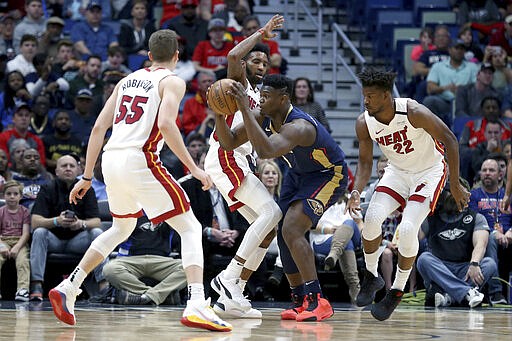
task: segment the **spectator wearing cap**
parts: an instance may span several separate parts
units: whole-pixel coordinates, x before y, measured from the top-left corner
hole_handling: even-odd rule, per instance
[[[13,43],[13,34],[15,25],[15,21],[13,17],[9,15],[5,15],[0,18],[0,54],[6,55],[9,60],[15,57],[15,49]]]
[[[92,113],[93,97],[91,90],[85,88],[80,90],[79,90],[74,100],[74,110],[70,111],[69,114],[72,123],[71,134],[72,134],[80,138],[83,146],[86,146],[89,139],[90,134],[95,122],[96,118]]]
[[[66,108],[73,108],[74,104],[74,100],[77,95],[79,90],[84,89],[89,89],[92,93],[93,97],[98,97],[102,95],[103,91],[104,83],[100,76],[101,76],[101,56],[93,55],[88,57],[82,74],[77,76],[69,82],[69,89],[67,94],[66,103],[67,101]]]
[[[40,163],[40,156],[37,150],[33,148],[30,148],[25,150],[21,158],[19,171],[12,172],[12,179],[18,181],[23,185],[22,196],[20,203],[24,206],[30,208],[38,194],[41,185],[54,178]]]
[[[512,14],[508,14],[503,21],[492,25],[487,25],[479,23],[473,22],[471,24],[471,28],[478,31],[485,36],[489,37],[489,46],[499,46],[506,51],[508,56],[512,58]]]
[[[121,20],[121,24],[119,38],[119,44],[125,51],[129,55],[134,54],[146,56],[149,49],[148,44],[150,35],[156,30],[153,22],[147,19],[147,0],[134,0],[132,3],[131,13],[132,19],[125,19]]]
[[[42,0],[27,0],[25,6],[26,16],[18,23],[14,29],[13,38],[13,45],[15,49],[16,53],[20,53],[20,47],[21,41],[23,36],[29,34],[38,37],[44,32],[45,28],[45,20],[44,16]]]
[[[71,132],[72,123],[68,112],[64,110],[61,110],[56,113],[52,123],[53,129],[53,133],[44,135],[42,139],[45,147],[45,151],[47,158],[47,171],[54,172],[57,160],[62,156],[68,154],[83,155],[83,149],[81,140]]]
[[[21,39],[19,47],[20,54],[19,54],[13,59],[7,62],[6,69],[7,73],[14,70],[18,70],[22,73],[24,77],[30,73],[36,71],[33,63],[33,59],[37,51],[38,42],[36,36],[28,34],[25,34]]]
[[[483,98],[491,96],[500,98],[500,94],[492,87],[493,74],[495,70],[493,66],[489,63],[483,63],[478,72],[476,78],[476,82],[458,87],[456,95],[455,106],[455,116],[458,117],[463,116],[478,117],[482,117],[481,106],[481,102]]]
[[[192,59],[197,72],[215,72],[217,79],[225,78],[227,74],[227,56],[229,52],[235,45],[231,42],[224,40],[224,35],[226,31],[226,25],[224,20],[219,18],[212,18],[208,25],[208,34],[211,39],[200,41],[194,50],[194,53]]]
[[[108,47],[118,45],[117,39],[112,28],[102,22],[102,6],[99,2],[91,1],[88,5],[85,12],[85,21],[78,22],[73,27],[71,37],[77,52],[81,54],[83,60],[92,55],[99,55],[101,60],[106,60]]]
[[[13,140],[22,138],[26,140],[30,147],[35,149],[39,152],[41,163],[44,167],[46,163],[44,145],[41,139],[36,135],[29,131],[30,121],[33,114],[30,106],[25,103],[22,103],[17,106],[13,116],[13,120],[14,128],[6,130],[0,133],[0,148],[4,150],[9,156],[10,145]]]
[[[181,5],[181,14],[164,22],[161,26],[163,28],[167,28],[175,31],[181,38],[185,39],[186,45],[185,51],[189,59],[192,59],[194,51],[199,42],[208,39],[208,22],[199,17],[197,13],[197,7],[199,4],[199,0],[182,0]]]
[[[39,38],[39,46],[38,50],[40,53],[44,53],[52,57],[54,57],[57,53],[57,47],[60,40],[64,38],[63,30],[65,25],[65,21],[60,18],[54,16],[49,18],[46,22],[46,29]]]
[[[475,82],[478,71],[478,67],[475,63],[467,62],[464,58],[465,51],[464,42],[460,40],[456,40],[451,46],[449,50],[450,57],[446,60],[434,64],[431,69],[427,77],[427,90],[428,96],[424,99],[423,104],[439,117],[450,128],[452,124],[452,107],[458,87]]]

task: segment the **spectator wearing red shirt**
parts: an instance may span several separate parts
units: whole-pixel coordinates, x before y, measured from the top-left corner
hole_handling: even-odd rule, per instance
[[[506,51],[508,56],[512,58],[512,13],[505,18],[503,22],[498,23],[491,25],[485,25],[477,23],[471,23],[471,28],[474,29],[487,36],[489,36],[489,45],[494,46],[500,46]]]
[[[195,131],[208,138],[213,129],[215,120],[215,113],[207,106],[206,95],[207,89],[215,80],[215,75],[211,72],[200,72],[197,77],[198,90],[194,97],[190,98],[185,102],[182,114],[182,126],[185,136],[188,136],[190,133]]]
[[[45,153],[45,148],[41,139],[36,135],[29,131],[30,121],[33,114],[29,105],[25,103],[22,103],[17,106],[13,116],[13,121],[14,127],[1,133],[0,134],[0,149],[4,150],[9,158],[9,150],[11,142],[16,139],[25,139],[31,148],[35,149],[39,152],[41,165],[46,166]]]
[[[225,78],[227,74],[227,56],[230,50],[234,47],[233,43],[224,40],[224,35],[226,31],[226,25],[224,20],[219,18],[212,18],[208,25],[208,34],[210,39],[199,42],[194,51],[192,59],[195,68],[197,72],[206,72],[211,71],[215,72],[217,79]]]

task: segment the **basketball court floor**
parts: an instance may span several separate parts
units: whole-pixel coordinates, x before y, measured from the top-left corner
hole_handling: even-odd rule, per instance
[[[0,301],[0,340],[61,341],[89,340],[94,341],[147,341],[168,340],[173,341],[256,340],[260,341],[315,340],[319,341],[338,340],[396,340],[400,341],[413,340],[469,340],[473,341],[502,340],[512,340],[512,309],[498,308],[483,308],[471,310],[453,309],[427,309],[420,306],[400,306],[388,321],[381,322],[374,320],[367,309],[356,309],[344,304],[334,304],[335,312],[334,316],[324,322],[300,323],[293,321],[280,321],[279,313],[286,303],[259,304],[255,302],[254,306],[262,310],[264,318],[253,320],[227,320],[235,326],[231,333],[217,333],[184,327],[179,323],[183,308],[175,307],[129,307],[116,305],[90,304],[85,301],[78,302],[76,310],[77,326],[69,326],[62,323],[55,318],[48,301],[40,302],[15,303],[10,301]]]

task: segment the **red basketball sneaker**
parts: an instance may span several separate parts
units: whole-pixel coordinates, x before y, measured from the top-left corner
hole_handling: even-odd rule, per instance
[[[306,296],[301,296],[294,294],[291,295],[292,299],[292,303],[290,308],[285,310],[281,312],[281,319],[284,320],[295,320],[297,315],[305,310],[308,306],[308,301],[306,300]]]
[[[321,321],[328,318],[332,316],[334,312],[330,304],[326,299],[321,297],[319,292],[315,294],[309,292],[307,299],[308,304],[306,309],[298,314],[296,317],[296,322]]]

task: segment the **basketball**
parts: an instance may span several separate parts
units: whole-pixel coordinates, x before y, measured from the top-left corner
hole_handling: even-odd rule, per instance
[[[232,83],[236,81],[230,79],[222,79],[215,82],[209,87],[207,95],[207,103],[210,108],[215,112],[219,114],[228,115],[232,115],[238,110],[235,98],[227,93],[227,91]]]

